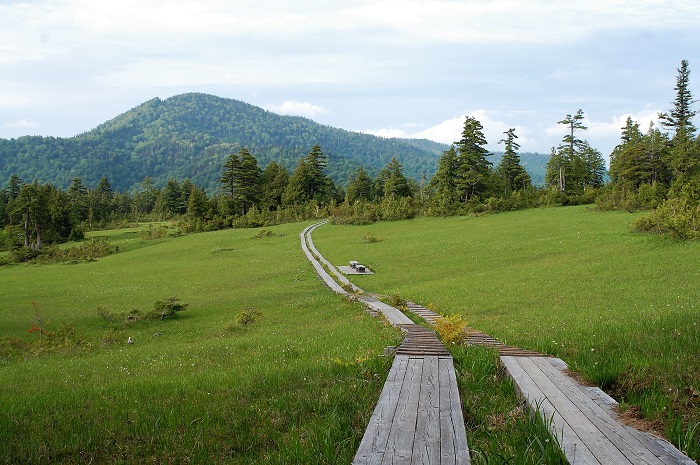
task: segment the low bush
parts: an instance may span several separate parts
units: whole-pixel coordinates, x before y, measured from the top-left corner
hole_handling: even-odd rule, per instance
[[[454,315],[444,316],[437,319],[435,325],[435,329],[440,339],[445,345],[456,344],[460,343],[465,340],[467,336],[465,331],[468,324],[461,315],[455,314]]]

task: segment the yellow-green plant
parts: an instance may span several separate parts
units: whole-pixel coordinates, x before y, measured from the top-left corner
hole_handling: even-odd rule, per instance
[[[461,317],[463,316],[456,314],[444,316],[437,319],[435,325],[435,329],[441,341],[446,345],[459,343],[466,338],[465,328],[467,328],[468,322]]]

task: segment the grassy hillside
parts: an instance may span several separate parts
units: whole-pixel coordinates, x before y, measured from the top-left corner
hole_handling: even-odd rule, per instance
[[[0,385],[0,463],[145,463],[191,462],[197,463],[349,463],[358,445],[382,387],[390,361],[381,355],[385,346],[397,343],[398,333],[366,315],[360,306],[347,304],[321,286],[298,246],[298,232],[304,227],[298,224],[272,228],[273,236],[254,239],[255,230],[227,231],[143,242],[133,229],[108,233],[123,250],[93,263],[0,267]],[[155,301],[175,295],[190,306],[172,318],[126,323],[126,317],[134,308],[147,313]],[[37,323],[35,311],[41,315],[45,330],[57,333],[53,344],[38,345],[39,333],[27,331]],[[234,324],[243,307],[253,307],[262,314],[245,328]],[[98,310],[112,318],[112,323],[98,315]],[[74,324],[74,333],[64,328]],[[129,335],[135,343],[125,344]]]
[[[698,286],[700,279],[700,243],[683,243],[667,238],[630,233],[627,225],[638,216],[619,212],[598,213],[581,207],[530,210],[482,217],[432,218],[359,226],[323,226],[313,234],[317,247],[332,262],[341,264],[356,259],[378,272],[357,281],[366,290],[388,294],[396,293],[424,304],[434,303],[439,311],[464,315],[471,325],[513,345],[545,352],[561,357],[586,380],[599,385],[615,396],[631,416],[638,411],[674,440],[684,434],[684,425],[700,422],[700,402],[697,397],[700,375],[700,304]],[[367,243],[362,238],[369,233],[382,241]],[[694,432],[696,449],[700,427]]]

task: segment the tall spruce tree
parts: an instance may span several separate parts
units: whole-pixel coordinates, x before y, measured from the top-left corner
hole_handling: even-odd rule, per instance
[[[673,137],[671,141],[668,164],[672,169],[678,183],[682,184],[686,182],[688,178],[700,173],[700,147],[696,144],[695,137],[696,129],[691,120],[698,113],[691,107],[696,102],[692,97],[689,87],[689,80],[690,70],[687,60],[682,60],[676,81],[676,95],[673,108],[668,113],[658,113],[659,121],[665,129],[673,131]]]
[[[507,136],[499,142],[505,145],[504,155],[496,171],[503,177],[507,195],[510,191],[520,190],[525,190],[531,183],[531,178],[520,162],[520,158],[516,151],[521,147],[515,140],[519,137],[515,133],[515,128],[511,128],[503,133]]]
[[[465,201],[469,200],[485,193],[487,181],[492,163],[487,160],[489,153],[485,146],[487,142],[483,133],[483,126],[477,119],[468,116],[465,121],[461,139],[454,144],[457,151],[457,174],[456,183],[461,199]]]
[[[364,167],[360,166],[353,175],[349,181],[346,196],[347,203],[353,203],[359,200],[370,201],[373,197],[373,189],[372,180]]]
[[[429,186],[435,190],[435,198],[439,207],[449,209],[458,203],[460,198],[460,193],[457,184],[457,174],[458,170],[457,157],[457,153],[453,144],[448,150],[444,151],[438,163],[438,168],[430,182]]]

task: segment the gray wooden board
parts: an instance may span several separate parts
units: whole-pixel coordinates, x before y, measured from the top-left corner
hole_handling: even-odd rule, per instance
[[[462,412],[462,406],[459,394],[454,365],[452,358],[439,358],[440,369],[439,373],[440,397],[440,428],[441,450],[441,463],[447,465],[455,464],[457,465],[470,464],[469,450],[467,440],[464,419]]]
[[[535,363],[532,358],[524,357],[520,359],[520,364],[566,422],[575,429],[578,436],[598,460],[603,464],[633,464],[621,451],[612,445],[608,439],[592,421],[580,411],[579,407],[575,404],[569,398]]]
[[[412,357],[399,355],[395,359],[377,404],[353,461],[353,465],[400,464],[428,464],[461,465],[470,463],[469,453],[454,367],[451,357],[423,356]]]
[[[414,324],[413,321],[399,310],[374,298],[364,297],[359,298],[369,307],[374,310],[383,314],[386,319],[393,325]]]
[[[433,464],[440,463],[440,420],[439,411],[440,407],[439,398],[440,393],[439,386],[439,360],[437,356],[428,356],[423,358],[420,392],[412,455],[411,464]]]
[[[570,464],[581,465],[601,465],[579,436],[553,405],[545,394],[529,375],[520,363],[523,357],[501,356],[501,360],[509,375],[513,379],[517,394],[525,400],[532,412],[538,412],[544,421],[548,423],[550,431],[562,449]]]
[[[371,465],[380,464],[385,453],[391,428],[392,421],[395,414],[399,397],[406,373],[409,356],[396,356],[393,363],[379,399],[352,464],[359,465]]]
[[[389,438],[382,462],[383,465],[400,464],[409,464],[411,460],[416,429],[416,424],[418,412],[418,405],[421,389],[423,357],[415,358],[411,357],[409,360],[403,385],[401,389],[395,414],[391,426]]]
[[[533,363],[541,369],[561,390],[567,397],[605,436],[610,442],[610,446],[619,449],[631,463],[646,465],[663,465],[662,461],[644,444],[625,427],[610,415],[610,410],[602,408],[596,401],[591,402],[591,398],[583,391],[578,383],[574,383],[572,379],[551,365],[533,358]]]

